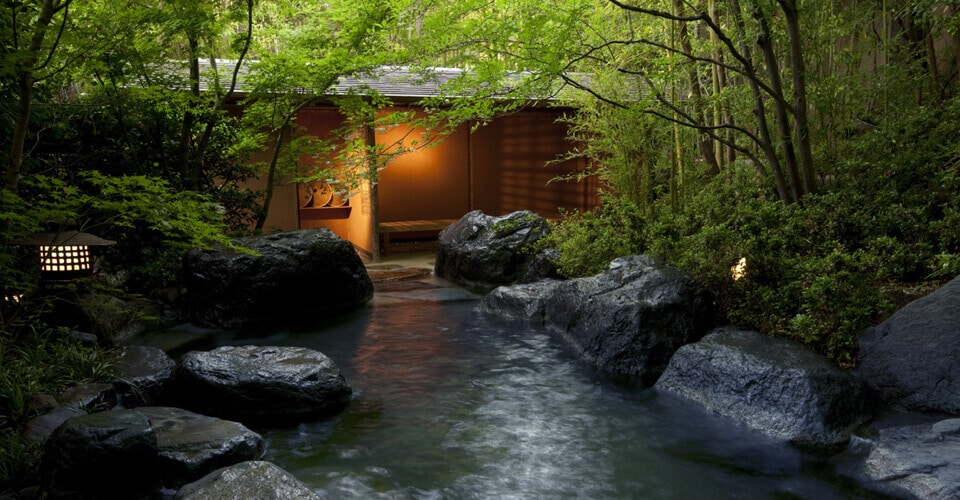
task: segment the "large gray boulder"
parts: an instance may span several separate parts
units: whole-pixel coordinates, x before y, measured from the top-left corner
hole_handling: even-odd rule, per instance
[[[550,232],[549,223],[540,216],[530,211],[520,211],[497,217],[487,215],[478,210],[468,213],[440,233],[435,268],[435,275],[476,290],[488,291],[499,285],[518,283],[523,279],[533,280],[546,273],[542,260],[529,253],[529,246]]]
[[[264,423],[289,423],[317,419],[337,413],[346,407],[352,396],[352,391],[335,363],[321,352],[301,347],[243,346],[226,346],[209,351],[192,351],[184,355],[175,373],[176,386],[183,406],[197,412],[243,422]]]
[[[236,244],[254,251],[257,255],[224,249],[204,250],[194,249],[187,254],[184,261],[184,279],[187,290],[186,301],[192,321],[203,327],[236,328],[268,321],[281,321],[320,315],[344,314],[363,305],[373,297],[373,285],[360,258],[350,243],[340,238],[327,228],[285,232],[239,239]]]
[[[119,360],[116,367],[116,376],[113,384],[119,401],[122,406],[129,408],[140,406],[159,404],[165,397],[171,382],[176,363],[167,353],[157,347],[139,346],[127,346],[121,349]]]
[[[490,292],[483,297],[476,309],[479,312],[493,316],[513,318],[541,322],[545,320],[546,303],[555,291],[563,282],[559,280],[547,279],[531,283],[500,286]]]
[[[167,407],[142,407],[135,410],[147,417],[156,435],[159,467],[164,488],[174,489],[194,481],[219,468],[261,458],[265,449],[265,443],[261,436],[239,423],[193,413],[183,409]]]
[[[949,419],[933,423],[892,427],[880,429],[873,441],[868,444],[870,450],[863,467],[863,471],[868,479],[894,489],[898,496],[906,496],[924,499],[960,499],[960,419]]]
[[[79,416],[66,421],[46,440],[41,463],[41,487],[51,498],[158,498],[161,487],[172,489],[196,480],[215,469],[262,457],[265,445],[262,438],[240,424],[200,415],[176,408],[145,407],[136,409],[115,410]]]
[[[913,411],[934,412],[960,415],[960,276],[936,291],[908,304],[878,326],[866,330],[859,340],[860,356],[859,374],[887,402]]]
[[[631,256],[617,259],[610,263],[606,271],[596,276],[563,282],[546,297],[543,311],[546,324],[565,338],[583,358],[604,371],[638,378],[645,385],[653,384],[666,367],[672,355],[680,346],[699,340],[706,332],[712,321],[712,309],[709,300],[689,275],[650,256]]]
[[[41,487],[48,496],[54,498],[144,498],[160,488],[160,472],[158,466],[158,450],[156,436],[146,416],[134,410],[116,410],[75,417],[64,422],[46,441],[40,467]]]
[[[728,327],[715,330],[698,342],[681,347],[674,355],[667,368],[655,386],[658,390],[675,394],[692,401],[712,412],[731,418],[774,438],[787,441],[806,448],[830,450],[843,446],[857,427],[871,418],[871,409],[865,389],[858,380],[798,343],[753,332]]]
[[[243,498],[255,498],[259,500],[320,499],[321,497],[311,490],[307,486],[284,470],[269,462],[261,461],[249,461],[212,472],[206,476],[180,489],[175,496],[175,500],[233,500]]]

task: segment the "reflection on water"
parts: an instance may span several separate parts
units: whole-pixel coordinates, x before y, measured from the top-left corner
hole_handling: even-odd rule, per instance
[[[875,495],[844,484],[826,462],[757,436],[667,396],[606,380],[569,355],[548,332],[523,323],[497,321],[472,313],[476,301],[460,300],[440,302],[417,299],[413,301],[381,300],[349,321],[340,324],[262,333],[272,344],[305,346],[318,349],[337,361],[355,392],[355,399],[344,413],[328,421],[302,424],[293,428],[260,430],[269,443],[267,457],[321,493],[334,498],[867,498]]]

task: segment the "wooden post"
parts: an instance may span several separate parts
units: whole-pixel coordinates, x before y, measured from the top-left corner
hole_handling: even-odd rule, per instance
[[[370,203],[370,229],[372,237],[371,244],[371,257],[373,262],[377,263],[381,261],[381,256],[379,222],[378,182],[379,160],[376,153],[376,137],[374,125],[375,111],[373,111],[365,127],[365,142],[367,150],[367,161]]]

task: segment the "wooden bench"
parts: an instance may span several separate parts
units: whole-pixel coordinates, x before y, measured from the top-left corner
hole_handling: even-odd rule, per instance
[[[383,222],[378,224],[379,233],[383,236],[383,240],[382,252],[385,256],[389,251],[391,234],[400,233],[408,233],[426,231],[441,231],[458,220],[456,219],[438,219],[434,220],[419,220],[405,221]]]

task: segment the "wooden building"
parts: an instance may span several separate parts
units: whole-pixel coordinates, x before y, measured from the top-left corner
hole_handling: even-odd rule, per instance
[[[552,181],[559,176],[577,172],[584,167],[581,160],[556,161],[576,145],[567,140],[567,126],[557,120],[570,109],[547,107],[529,107],[497,118],[473,130],[469,124],[461,125],[436,145],[406,153],[393,159],[379,175],[375,190],[368,183],[349,195],[347,200],[322,192],[312,201],[305,198],[306,187],[287,181],[276,187],[265,226],[266,231],[327,227],[369,256],[379,256],[381,248],[386,252],[423,247],[415,244],[435,240],[439,230],[473,210],[481,210],[490,215],[500,215],[519,210],[531,210],[547,218],[557,219],[560,210],[589,209],[596,205],[596,187],[593,182]],[[363,82],[390,98],[396,107],[382,110],[384,114],[399,110],[419,111],[418,101],[436,91],[436,83],[407,84],[397,78],[403,73],[393,69],[374,81]],[[337,107],[320,105],[302,109],[296,123],[309,133],[325,139],[343,123]],[[391,130],[375,130],[372,139],[382,146],[393,144],[410,130],[399,128]],[[347,88],[358,83],[347,79],[340,86]]]

